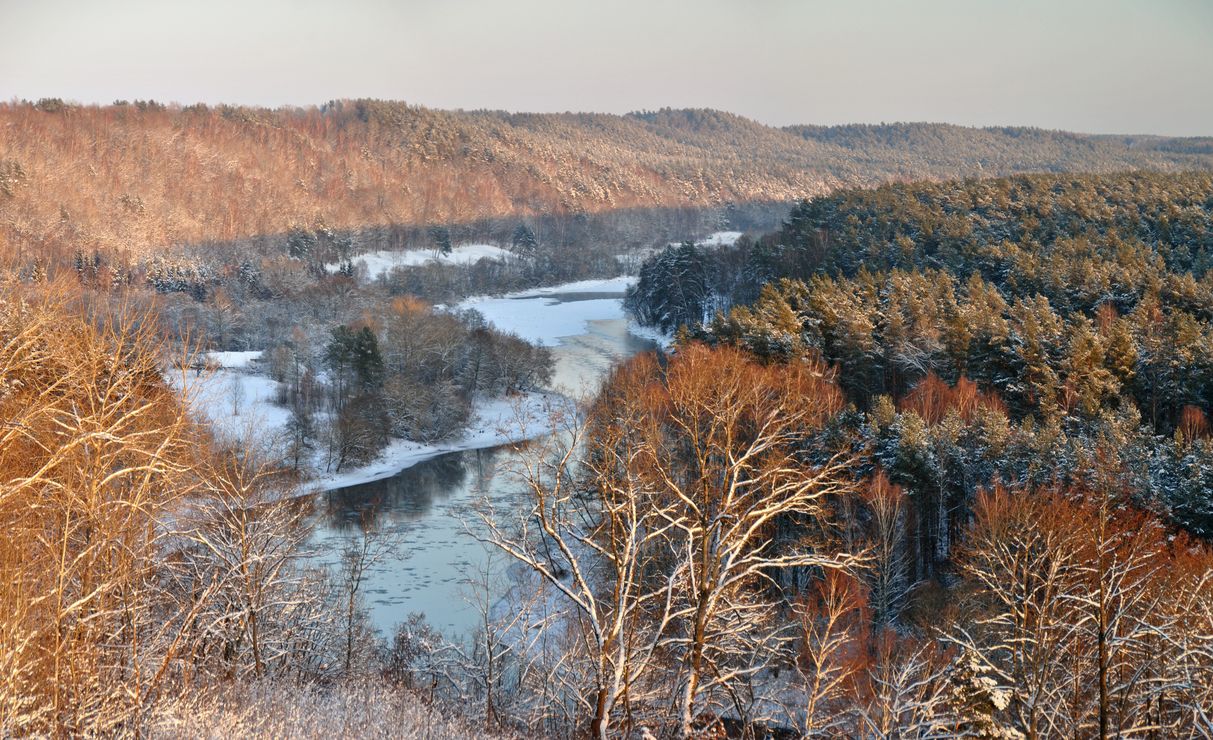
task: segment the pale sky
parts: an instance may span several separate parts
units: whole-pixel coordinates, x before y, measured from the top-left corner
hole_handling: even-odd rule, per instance
[[[319,104],[334,98],[377,97],[441,108],[623,112],[669,106],[720,108],[770,124],[905,121],[940,121],[971,125],[1028,125],[1088,132],[1213,135],[1213,0],[595,0],[30,0],[0,0],[0,99],[54,97],[105,104],[119,98],[275,106]]]

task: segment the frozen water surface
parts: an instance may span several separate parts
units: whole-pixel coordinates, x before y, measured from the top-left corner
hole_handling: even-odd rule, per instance
[[[468,603],[471,589],[464,581],[488,570],[493,600],[504,591],[506,562],[468,534],[468,528],[484,533],[473,507],[486,496],[498,512],[520,511],[525,502],[521,485],[511,473],[519,453],[502,446],[447,453],[416,464],[381,480],[332,489],[309,499],[315,528],[307,547],[312,559],[338,568],[342,547],[364,527],[371,527],[399,549],[373,566],[364,593],[375,626],[387,635],[412,612],[424,612],[429,622],[451,636],[464,634],[475,626],[479,612]],[[568,395],[592,393],[613,364],[636,353],[657,347],[655,342],[630,332],[620,304],[629,279],[587,281],[495,298],[471,298],[459,307],[478,309],[492,324],[551,347],[556,361],[552,389]]]

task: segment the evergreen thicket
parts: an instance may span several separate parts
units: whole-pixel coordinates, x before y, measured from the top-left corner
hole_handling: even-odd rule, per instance
[[[978,489],[997,483],[1036,485],[1088,481],[1098,470],[1116,470],[1135,502],[1202,536],[1213,535],[1213,497],[1206,493],[1213,456],[1206,417],[1213,404],[1213,180],[1206,174],[1071,175],[903,184],[840,193],[799,203],[778,232],[726,251],[685,246],[658,254],[646,264],[627,304],[640,321],[671,330],[686,324],[698,340],[741,346],[770,362],[817,354],[832,365],[855,410],[837,420],[866,460],[859,473],[878,469],[911,493],[917,509],[910,528],[914,576],[931,576],[949,564],[950,543],[967,520]]]

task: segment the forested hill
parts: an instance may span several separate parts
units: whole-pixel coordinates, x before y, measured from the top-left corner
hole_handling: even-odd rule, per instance
[[[949,179],[967,176],[996,176],[1030,171],[1057,172],[1106,172],[1110,170],[1134,168],[1171,169],[1184,167],[1207,169],[1213,158],[1213,137],[1177,138],[1146,136],[1095,136],[1023,127],[972,128],[946,124],[898,123],[877,125],[797,126],[784,129],[814,143],[827,146],[839,160],[831,172],[841,180],[871,184],[872,180],[909,179]]]
[[[1112,471],[1143,508],[1162,513],[1189,531],[1213,539],[1213,312],[1213,175],[1139,173],[1112,175],[1030,175],[984,180],[898,184],[867,190],[843,191],[800,203],[779,232],[726,249],[671,247],[646,262],[625,304],[640,321],[669,329],[688,324],[695,339],[738,346],[770,362],[818,356],[837,369],[838,383],[873,427],[855,432],[870,437],[874,458],[900,483],[914,478],[954,487],[955,512],[966,512],[978,489],[998,482],[1041,485],[1084,477],[1092,459]],[[960,402],[959,417],[945,412]]]
[[[0,105],[0,256],[20,260],[36,255],[72,254],[76,249],[119,250],[138,256],[167,245],[282,233],[296,226],[346,228],[388,224],[466,223],[487,218],[557,213],[596,213],[631,208],[715,207],[731,202],[790,201],[844,186],[866,186],[894,180],[1062,170],[1103,171],[1146,168],[1166,171],[1213,168],[1213,140],[1101,137],[1027,129],[972,129],[934,124],[777,128],[713,110],[666,110],[625,115],[439,111],[394,102],[340,101],[317,108],[272,110],[232,107],[168,107],[149,101],[90,108],[46,100]]]

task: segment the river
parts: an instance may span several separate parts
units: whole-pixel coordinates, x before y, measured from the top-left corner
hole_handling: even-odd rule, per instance
[[[522,511],[526,495],[512,471],[520,453],[505,446],[447,453],[404,469],[390,478],[328,491],[312,497],[312,533],[305,548],[310,558],[339,572],[341,551],[366,528],[394,549],[372,564],[363,591],[373,625],[386,637],[412,612],[422,612],[431,625],[452,637],[465,635],[479,622],[481,610],[474,604],[495,600],[504,591],[506,560],[470,535],[485,532],[474,506],[487,497],[496,511]],[[622,281],[599,282],[560,286],[513,297],[473,299],[462,306],[480,310],[494,325],[551,346],[555,361],[552,389],[570,395],[592,393],[615,362],[656,347],[653,341],[631,333],[621,311]]]

